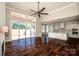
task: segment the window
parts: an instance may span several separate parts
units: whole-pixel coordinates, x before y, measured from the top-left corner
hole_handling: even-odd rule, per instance
[[[30,17],[26,19],[26,15],[20,14],[21,13],[11,12],[11,26],[12,30],[11,28],[12,36],[12,40],[21,39],[33,37],[35,37],[35,27],[36,23],[35,25],[36,18],[34,17]],[[30,21],[27,21],[30,19],[30,20],[34,20],[29,22]],[[27,15],[27,17],[28,17],[28,16]]]
[[[49,26],[49,32],[53,32],[53,25],[51,23]]]
[[[45,32],[45,25],[42,25],[42,32]]]
[[[47,24],[43,24],[42,27],[42,32],[48,32],[48,25]]]

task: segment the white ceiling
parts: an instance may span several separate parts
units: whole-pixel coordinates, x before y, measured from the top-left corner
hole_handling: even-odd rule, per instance
[[[7,2],[7,4],[6,5],[10,7],[11,7],[25,11],[29,13],[33,14],[33,11],[29,10],[32,9],[37,11],[38,9],[37,8],[38,4],[35,2]],[[40,8],[41,10],[44,6],[46,9],[42,12],[47,12],[48,13],[52,11],[67,5],[73,3],[71,2],[40,2]]]

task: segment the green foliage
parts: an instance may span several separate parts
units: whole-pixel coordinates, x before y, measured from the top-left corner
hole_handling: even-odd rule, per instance
[[[19,27],[21,29],[25,29],[25,26],[22,24],[20,24]]]
[[[12,29],[18,29],[19,27],[17,26],[20,26],[16,23],[13,23],[12,25]]]
[[[14,23],[16,22],[12,23],[12,29],[30,29],[31,28],[30,25],[26,24],[26,25],[18,23]]]

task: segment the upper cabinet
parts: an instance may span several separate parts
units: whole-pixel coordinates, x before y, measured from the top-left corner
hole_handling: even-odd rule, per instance
[[[62,21],[62,23],[60,23],[60,28],[65,28],[64,24],[65,25]]]

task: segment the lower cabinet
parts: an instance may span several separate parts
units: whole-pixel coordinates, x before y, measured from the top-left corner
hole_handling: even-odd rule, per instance
[[[48,32],[48,37],[54,38],[58,39],[67,40],[67,34],[65,33],[56,33],[50,32],[49,34]]]

